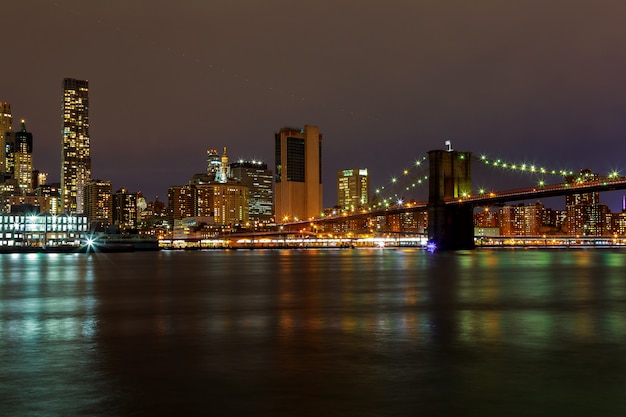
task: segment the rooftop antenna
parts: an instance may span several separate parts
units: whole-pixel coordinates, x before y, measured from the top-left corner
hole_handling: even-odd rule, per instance
[[[451,141],[449,140],[447,140],[445,141],[446,151],[451,152],[453,150],[451,145]]]

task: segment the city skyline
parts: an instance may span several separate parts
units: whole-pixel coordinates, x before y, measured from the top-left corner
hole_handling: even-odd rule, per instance
[[[60,130],[60,79],[71,77],[90,80],[92,176],[112,181],[114,188],[124,187],[164,201],[168,186],[185,183],[191,175],[204,170],[207,149],[229,146],[232,159],[260,159],[274,169],[272,134],[283,126],[317,125],[324,136],[324,206],[334,206],[336,197],[335,172],[357,166],[369,169],[374,190],[431,149],[442,149],[444,140],[451,140],[456,148],[493,157],[575,170],[589,168],[601,174],[616,169],[626,174],[620,152],[626,131],[623,110],[626,106],[626,88],[620,80],[626,68],[626,54],[621,45],[625,7],[617,2],[590,5],[580,1],[504,5],[485,2],[447,6],[422,2],[391,2],[382,7],[371,2],[322,4],[309,2],[288,6],[280,2],[205,5],[190,1],[146,9],[137,2],[112,2],[105,7],[68,0],[55,2],[28,0],[6,6],[7,32],[13,34],[13,56],[21,65],[8,65],[3,77],[0,99],[11,104],[14,122],[24,118],[34,138],[34,168],[49,173],[48,182],[59,180]],[[71,31],[53,23],[70,17],[75,23],[71,30],[89,34],[66,46]],[[616,212],[621,206],[621,193],[600,196]],[[17,25],[25,15],[29,20],[28,38],[21,36]],[[315,30],[296,23],[309,22]]]

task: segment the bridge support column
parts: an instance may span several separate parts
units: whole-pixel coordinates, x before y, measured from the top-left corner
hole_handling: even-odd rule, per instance
[[[471,249],[475,248],[474,238],[473,205],[460,202],[452,202],[452,200],[459,199],[471,193],[471,152],[435,150],[429,152],[430,175],[429,180],[428,232],[429,240],[441,250],[450,250]]]

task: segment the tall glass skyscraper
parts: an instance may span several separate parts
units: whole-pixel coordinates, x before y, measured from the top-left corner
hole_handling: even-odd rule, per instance
[[[89,114],[88,81],[66,78],[63,82],[64,95],[63,104],[63,113],[61,185],[61,199],[64,212],[72,214],[82,214],[84,210],[84,188],[91,179],[90,139],[89,134]]]

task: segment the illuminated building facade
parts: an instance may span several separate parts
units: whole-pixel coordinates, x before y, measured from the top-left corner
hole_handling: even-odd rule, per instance
[[[105,227],[113,223],[113,209],[112,186],[111,182],[97,179],[94,179],[85,186],[84,195],[85,197],[84,210],[90,224],[94,227]]]
[[[249,195],[248,187],[236,181],[231,180],[224,183],[212,183],[193,186],[196,190],[194,194],[196,198],[195,203],[196,208],[195,213],[191,216],[207,217],[211,217],[215,225],[234,226],[245,226],[249,221]]]
[[[125,231],[137,228],[138,220],[138,194],[130,192],[124,188],[119,188],[113,195],[112,214],[113,220],[113,224],[122,231]]]
[[[5,173],[6,173],[6,158],[7,150],[6,133],[12,131],[12,116],[10,104],[7,102],[0,102],[0,181],[2,181]]]
[[[33,145],[33,140],[32,133],[28,132],[26,129],[24,120],[22,120],[20,130],[15,132],[13,150],[13,176],[17,181],[21,193],[25,194],[33,192],[33,161],[32,157]]]
[[[185,185],[183,186],[173,186],[168,188],[168,207],[170,224],[174,224],[174,220],[179,220],[187,217],[191,217],[195,215],[195,206],[196,194],[195,187],[190,185]]]
[[[305,125],[303,129],[299,129],[286,127],[275,133],[275,214],[277,223],[297,219],[307,219],[321,216],[322,210],[322,137],[317,126]]]
[[[72,214],[81,214],[84,210],[84,188],[91,179],[91,161],[90,154],[88,81],[66,78],[63,82],[64,95],[63,104],[62,156],[61,177],[61,193],[62,205],[64,212]]]
[[[34,169],[32,173],[33,183],[33,190],[35,190],[40,186],[46,184],[48,175],[47,173],[38,171]]]
[[[499,209],[500,233],[503,236],[535,236],[539,235],[541,230],[544,207],[539,201],[535,204],[527,205],[505,206]]]
[[[485,207],[478,211],[474,213],[474,223],[475,227],[484,228],[491,228],[498,227],[499,221],[499,213],[497,210],[493,210],[488,207]]]
[[[566,203],[566,224],[567,234],[571,236],[598,236],[602,235],[603,227],[603,218],[599,198],[599,192],[569,195],[565,197]],[[582,169],[577,176],[571,176],[566,178],[567,183],[574,184],[597,181],[599,176],[593,173],[588,169]]]
[[[4,207],[2,211],[6,213],[14,213],[39,214],[39,213],[46,214],[56,214],[55,210],[57,201],[54,197],[31,195],[12,195],[4,197]]]
[[[337,205],[343,210],[351,211],[368,208],[369,200],[369,178],[367,169],[362,169],[357,168],[338,171],[337,184]]]
[[[27,214],[5,214],[0,216],[0,247],[47,247],[70,246],[79,246],[83,237],[88,228],[87,219],[85,216],[53,215],[41,214],[43,215]]]
[[[274,222],[273,203],[273,172],[267,168],[267,164],[256,161],[242,161],[230,164],[230,174],[235,180],[248,187],[249,193],[249,222],[259,224],[266,224]]]

